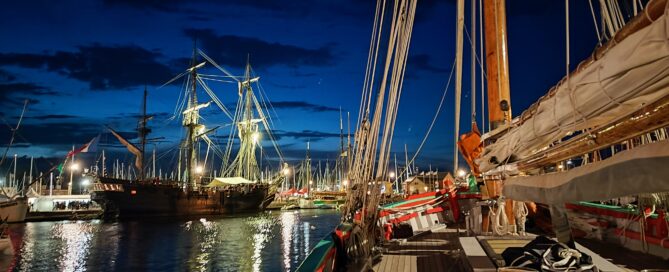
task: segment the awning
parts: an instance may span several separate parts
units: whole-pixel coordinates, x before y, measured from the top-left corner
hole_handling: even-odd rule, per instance
[[[255,182],[246,179],[241,177],[230,177],[226,178],[216,178],[205,187],[220,187],[228,185],[249,184],[255,184]]]
[[[663,192],[669,192],[669,183],[667,179],[669,175],[669,139],[658,142],[644,145],[628,150],[623,151],[608,159],[582,166],[566,171],[534,176],[518,177],[507,179],[503,188],[504,195],[512,199],[522,201],[533,201],[548,204],[561,204],[569,202],[606,200],[619,197],[639,194]]]

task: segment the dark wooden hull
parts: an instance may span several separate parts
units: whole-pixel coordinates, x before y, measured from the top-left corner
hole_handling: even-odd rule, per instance
[[[250,212],[263,210],[263,201],[267,195],[268,187],[264,185],[243,187],[236,190],[214,190],[210,189],[202,191],[185,191],[180,187],[169,185],[133,183],[97,183],[91,195],[91,199],[102,206],[105,218],[136,218],[162,216],[185,216],[229,214],[239,212]]]

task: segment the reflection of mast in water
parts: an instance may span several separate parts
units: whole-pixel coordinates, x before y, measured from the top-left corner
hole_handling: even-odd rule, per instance
[[[282,244],[282,253],[284,268],[286,271],[290,270],[291,264],[291,244],[293,241],[293,236],[292,234],[294,226],[294,222],[296,221],[295,214],[291,212],[285,212],[281,214],[281,224],[282,228],[281,232]]]

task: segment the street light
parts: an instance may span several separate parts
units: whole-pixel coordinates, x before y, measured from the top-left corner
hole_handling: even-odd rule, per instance
[[[195,170],[196,173],[198,174],[202,174],[204,170],[205,169],[201,166],[197,166]]]
[[[76,163],[72,163],[70,166],[70,170],[72,171],[76,171],[79,170],[79,165]]]
[[[391,179],[395,178],[395,172],[391,172],[390,171],[389,176]]]
[[[466,173],[466,171],[462,169],[459,169],[457,172],[457,176],[463,178],[461,177],[465,177]]]

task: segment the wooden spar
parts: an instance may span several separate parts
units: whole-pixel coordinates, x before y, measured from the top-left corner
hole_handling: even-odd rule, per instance
[[[485,0],[483,5],[485,18],[484,23],[486,55],[488,86],[488,113],[490,126],[492,130],[506,123],[510,123],[511,117],[511,113],[508,60],[507,35],[506,23],[505,0]],[[502,104],[505,104],[503,108]]]
[[[518,169],[522,171],[529,171],[557,163],[577,156],[595,151],[611,145],[616,144],[647,133],[657,129],[669,126],[669,95],[656,102],[630,115],[621,118],[587,133],[581,134],[528,158],[518,162]]]
[[[459,129],[461,97],[462,79],[462,66],[463,44],[464,20],[464,0],[458,0],[457,7],[456,54],[456,61],[455,96],[455,115],[454,113],[455,134],[454,145],[455,143],[454,154],[453,174],[458,170],[458,151],[457,144],[459,137]]]

